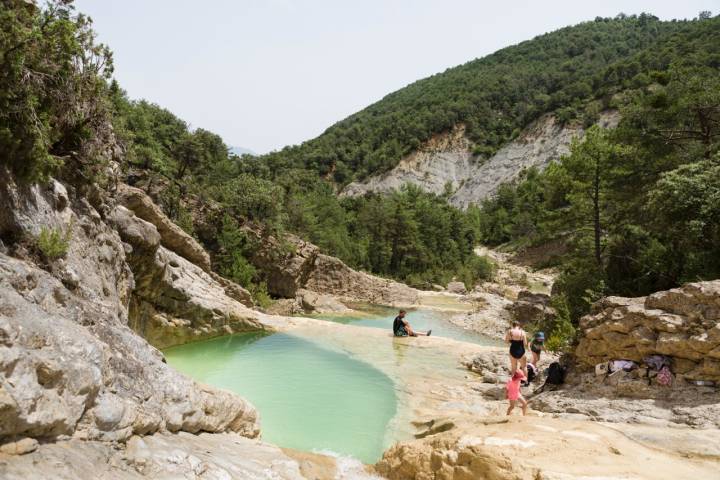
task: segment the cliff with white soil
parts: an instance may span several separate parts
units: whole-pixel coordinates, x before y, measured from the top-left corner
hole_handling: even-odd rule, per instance
[[[398,165],[387,173],[371,177],[361,182],[353,182],[344,188],[340,195],[347,196],[356,196],[371,192],[387,192],[398,189],[406,183],[414,184],[426,191],[438,194],[444,193],[447,185],[451,187],[450,203],[462,209],[493,196],[502,184],[514,181],[526,170],[532,167],[542,170],[551,162],[568,153],[573,138],[582,137],[584,131],[581,125],[575,124],[560,125],[553,115],[547,114],[525,128],[519,137],[504,146],[488,159],[472,154],[472,144],[465,136],[465,127],[459,124],[452,131],[434,136],[416,151],[400,161]],[[616,111],[606,111],[601,114],[598,124],[604,127],[614,127],[620,119]]]

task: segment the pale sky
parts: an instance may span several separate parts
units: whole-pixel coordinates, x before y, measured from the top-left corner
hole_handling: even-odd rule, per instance
[[[503,1],[457,0],[76,0],[77,9],[92,16],[100,39],[114,50],[117,79],[133,100],[143,98],[163,106],[191,124],[220,134],[229,145],[245,147],[263,153],[314,138],[334,123],[414,81],[535,36],[599,16],[648,12],[663,19],[692,18],[704,9],[718,14],[720,0],[507,0]]]

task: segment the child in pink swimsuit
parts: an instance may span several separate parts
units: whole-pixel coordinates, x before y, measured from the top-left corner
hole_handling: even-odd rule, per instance
[[[507,397],[509,401],[509,406],[507,411],[507,415],[510,415],[517,402],[520,401],[523,415],[526,415],[527,411],[527,406],[528,404],[521,394],[520,389],[522,380],[526,378],[522,370],[518,369],[508,381],[506,385],[507,393]]]

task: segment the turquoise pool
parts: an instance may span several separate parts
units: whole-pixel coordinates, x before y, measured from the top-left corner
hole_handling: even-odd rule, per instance
[[[366,463],[375,463],[388,445],[385,437],[388,423],[396,413],[396,398],[392,380],[374,367],[340,352],[327,349],[317,343],[289,334],[278,333],[268,336],[257,334],[234,335],[170,348],[164,352],[169,364],[196,380],[238,393],[253,403],[260,411],[263,439],[281,446],[308,451],[326,450],[354,457]]]

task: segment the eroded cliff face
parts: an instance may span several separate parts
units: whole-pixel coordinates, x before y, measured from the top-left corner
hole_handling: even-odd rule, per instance
[[[135,282],[129,304],[129,325],[158,349],[222,335],[264,329],[263,324],[256,320],[256,313],[246,306],[252,304],[250,294],[240,286],[209,271],[209,256],[195,240],[173,224],[151,201],[142,191],[121,185],[119,199],[135,211],[130,210],[122,205],[117,205],[109,212],[108,219],[128,247],[127,257]],[[172,250],[165,245],[179,245],[177,252]],[[189,259],[196,259],[200,265],[194,263]]]
[[[131,266],[136,246],[124,241],[108,220],[112,213],[110,205],[101,200],[98,209],[83,198],[77,198],[57,181],[45,186],[18,187],[7,172],[2,172],[0,183],[0,237],[5,240],[0,255],[0,436],[5,439],[25,437],[51,439],[72,438],[122,442],[133,436],[165,431],[210,432],[233,431],[252,438],[259,434],[257,415],[253,407],[238,396],[196,383],[174,371],[165,364],[161,353],[129,328],[129,305],[143,284],[136,282]],[[44,228],[67,233],[68,249],[63,259],[42,258],[33,243]],[[147,225],[129,232],[125,239],[147,235],[148,244],[159,243],[159,235]]]
[[[525,170],[531,167],[542,169],[568,152],[572,139],[583,135],[583,128],[577,124],[559,125],[554,115],[545,115],[527,127],[516,140],[511,141],[491,157],[486,159],[472,155],[470,142],[465,136],[464,125],[458,125],[450,132],[435,136],[418,150],[404,159],[391,171],[364,181],[350,183],[340,195],[351,196],[362,195],[369,192],[386,192],[398,189],[406,183],[412,183],[429,192],[439,194],[444,192],[447,184],[451,185],[453,192],[449,200],[455,206],[463,208],[493,196],[501,184],[514,181]],[[614,127],[620,121],[616,111],[606,111],[601,114],[598,124],[604,127]]]

